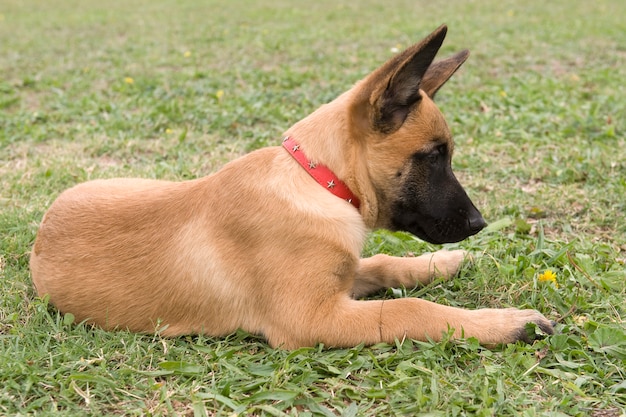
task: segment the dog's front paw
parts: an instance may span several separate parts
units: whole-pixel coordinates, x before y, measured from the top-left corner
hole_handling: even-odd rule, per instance
[[[529,309],[523,310],[512,308],[504,311],[510,311],[510,313],[512,324],[515,328],[512,331],[510,337],[510,342],[522,341],[528,343],[541,338],[546,335],[554,334],[554,327],[556,323],[549,320],[538,311]],[[528,326],[531,324],[535,324],[539,332],[532,326]]]
[[[460,269],[461,266],[466,259],[470,259],[468,252],[463,250],[455,250],[449,251],[445,250],[441,250],[431,254],[421,255],[425,257],[430,257],[429,268],[429,274],[431,279],[440,278],[448,279],[456,275]]]
[[[489,346],[494,346],[498,344],[514,343],[518,341],[522,341],[528,343],[545,335],[550,335],[554,333],[554,327],[555,323],[549,320],[536,310],[526,309],[522,310],[515,308],[508,308],[506,309],[483,309],[474,311],[479,317],[482,329],[479,330],[476,335],[482,344]],[[532,325],[536,325],[536,330]],[[539,333],[535,332],[538,328]]]

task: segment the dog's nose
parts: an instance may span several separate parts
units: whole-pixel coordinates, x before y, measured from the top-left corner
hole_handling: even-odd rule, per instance
[[[475,209],[470,214],[468,218],[469,227],[472,232],[476,233],[483,229],[487,224],[486,222],[479,211]]]

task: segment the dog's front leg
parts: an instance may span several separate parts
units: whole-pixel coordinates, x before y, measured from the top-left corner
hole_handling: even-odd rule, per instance
[[[281,317],[282,326],[266,329],[265,335],[272,346],[294,349],[304,346],[310,346],[321,343],[329,347],[350,347],[362,343],[370,345],[382,342],[390,343],[407,338],[423,341],[431,340],[438,341],[451,331],[453,338],[474,337],[482,344],[488,346],[519,341],[529,342],[533,337],[526,332],[526,323],[535,323],[544,333],[553,334],[552,323],[535,310],[521,310],[513,308],[468,310],[439,304],[416,298],[405,298],[386,300],[355,300],[339,294],[319,301],[314,310],[306,309],[307,313]]]
[[[433,252],[416,257],[396,257],[380,254],[367,258],[360,259],[352,292],[353,298],[358,298],[375,292],[383,288],[398,287],[412,288],[419,284],[427,284],[435,278],[450,278],[457,273],[463,261],[468,256],[464,250],[442,251]]]

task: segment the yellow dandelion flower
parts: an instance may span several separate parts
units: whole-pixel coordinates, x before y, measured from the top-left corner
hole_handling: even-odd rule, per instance
[[[218,90],[215,94],[216,98],[219,100],[221,100],[224,95],[224,91],[222,90]]]
[[[512,10],[508,10],[507,12],[507,16],[512,17],[514,15],[514,11]]]
[[[506,97],[507,95],[506,91],[502,90],[499,93],[500,96],[502,97]]]
[[[172,129],[168,128],[165,130],[165,133],[170,134],[173,132]]]
[[[132,84],[134,83],[134,79],[130,77],[125,77],[124,80],[125,83],[128,84]]]
[[[556,286],[554,287],[558,288],[558,283],[556,278],[556,274],[552,271],[551,270],[547,270],[538,275],[538,281],[543,282],[551,282]]]
[[[183,55],[185,58],[189,58],[191,55],[191,51],[187,50],[188,51],[185,51]]]

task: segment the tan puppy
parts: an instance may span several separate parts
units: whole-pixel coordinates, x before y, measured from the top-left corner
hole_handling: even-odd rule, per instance
[[[405,338],[438,340],[452,327],[455,337],[475,337],[485,345],[527,339],[525,325],[530,321],[552,334],[552,324],[535,310],[501,309],[463,310],[413,298],[363,301],[358,298],[386,287],[410,287],[430,281],[434,275],[450,276],[456,273],[465,255],[464,251],[442,251],[413,258],[398,258],[380,255],[360,260],[360,253],[368,230],[379,228],[405,230],[433,243],[459,241],[481,230],[486,224],[450,170],[453,142],[445,120],[431,98],[468,56],[467,50],[431,65],[447,31],[443,25],[421,42],[397,55],[342,95],[287,130],[285,146],[260,149],[230,163],[214,175],[182,183],[136,179],[115,179],[86,182],[62,193],[44,216],[31,257],[32,278],[40,296],[48,295],[57,309],[108,329],[124,328],[139,332],[153,332],[159,325],[164,335],[199,333],[216,336],[229,334],[239,328],[265,336],[271,345],[290,349],[322,343],[328,346],[351,346]]]

